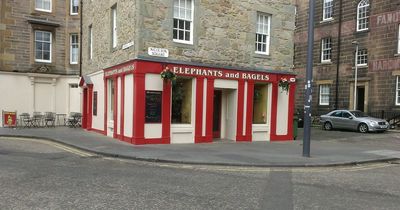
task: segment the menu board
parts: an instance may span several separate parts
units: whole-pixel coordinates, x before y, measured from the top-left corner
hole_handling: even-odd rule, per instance
[[[162,97],[162,92],[160,91],[146,91],[146,97],[145,116],[145,122],[148,123],[161,123]]]

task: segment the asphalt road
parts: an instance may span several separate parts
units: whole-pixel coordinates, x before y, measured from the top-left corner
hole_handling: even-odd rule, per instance
[[[350,167],[326,168],[248,168],[177,165],[119,160],[100,157],[52,143],[0,137],[0,209],[186,209],[350,209],[397,209],[400,205],[400,164],[383,163]]]

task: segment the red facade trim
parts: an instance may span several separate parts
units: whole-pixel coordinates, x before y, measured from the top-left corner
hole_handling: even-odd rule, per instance
[[[121,78],[121,98],[120,111],[121,109],[120,116],[120,121],[121,119],[120,126],[120,132],[121,140],[125,141],[124,140],[124,125],[125,107],[125,76],[124,74]]]
[[[237,131],[236,141],[245,141],[245,137],[243,133],[243,125],[244,111],[243,113],[244,107],[244,103],[245,81],[243,80],[239,80],[238,83],[238,91],[237,110]]]
[[[104,96],[105,94],[104,99],[104,132],[106,136],[108,132],[107,127],[107,119],[108,105],[107,101],[108,95],[108,81],[105,77],[104,80]]]
[[[132,138],[132,143],[135,144],[144,144],[146,143],[144,134],[145,128],[145,78],[145,74],[135,72],[134,77],[134,102],[133,111],[134,115],[133,132],[134,134]]]
[[[204,143],[212,142],[213,140],[213,124],[214,104],[214,79],[210,78],[208,78],[207,81],[207,93],[206,98],[207,96],[206,105],[206,130],[206,135],[204,139],[203,140]]]
[[[196,79],[196,102],[195,111],[196,109],[195,116],[195,140],[194,138],[195,143],[201,143],[202,141],[202,133],[203,113],[203,97],[204,83],[204,79],[203,77],[199,77],[197,78]]]
[[[113,136],[114,138],[118,138],[117,128],[118,124],[118,91],[119,93],[118,84],[118,77],[115,77],[113,78],[114,82],[114,102],[113,107],[114,105],[113,116]]]
[[[171,140],[171,127],[170,129],[171,123],[171,82],[169,81],[163,81],[163,85],[162,102],[162,140],[161,138],[162,144],[169,144]]]
[[[278,91],[278,84],[279,83],[275,82],[273,84],[272,82],[272,87],[271,112],[271,116],[270,135],[270,141],[274,141],[277,140],[276,131],[277,113],[277,109]]]
[[[83,113],[82,116],[82,128],[85,129],[87,128],[87,120],[88,116],[87,112],[88,108],[88,100],[87,102],[88,96],[88,88],[84,88],[83,90],[83,94],[82,99],[83,97],[82,108]]]
[[[248,81],[247,84],[247,101],[246,120],[246,130],[245,141],[252,141],[252,133],[253,115],[253,106],[254,88],[254,81]]]
[[[89,85],[88,86],[88,106],[86,110],[87,110],[87,124],[86,129],[91,130],[92,128],[92,124],[93,114],[92,110],[93,106],[93,85],[91,84]]]

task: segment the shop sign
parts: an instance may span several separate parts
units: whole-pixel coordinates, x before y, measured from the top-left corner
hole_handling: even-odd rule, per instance
[[[111,70],[105,72],[105,77],[113,76],[113,75],[125,73],[131,71],[133,71],[135,67],[133,66],[135,65],[132,64],[128,65],[118,68]]]
[[[149,47],[148,49],[148,53],[150,56],[163,57],[169,57],[169,51],[168,49],[160,48]]]
[[[175,66],[173,67],[172,68],[174,73],[181,75],[201,76],[214,77],[224,79],[236,79],[253,80],[264,81],[268,81],[270,80],[270,76],[269,74],[261,73],[243,72],[231,71],[212,69],[193,68],[185,67],[181,67]]]
[[[16,127],[17,125],[17,114],[16,112],[2,111],[3,123],[3,127]]]

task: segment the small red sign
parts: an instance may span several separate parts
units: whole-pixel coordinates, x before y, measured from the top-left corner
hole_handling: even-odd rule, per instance
[[[3,111],[3,115],[2,113],[3,119],[3,127],[16,127],[17,125],[17,114],[18,113],[14,112]]]

